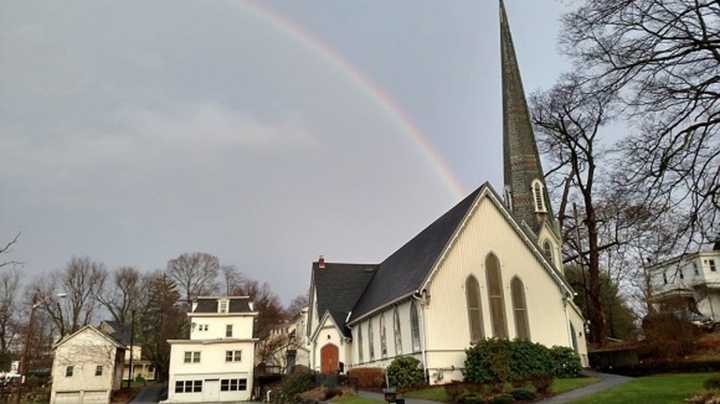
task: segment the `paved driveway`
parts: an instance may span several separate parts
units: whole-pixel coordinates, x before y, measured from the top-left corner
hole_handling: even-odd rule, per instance
[[[130,404],[154,404],[159,402],[161,393],[164,386],[148,386],[150,387],[143,388],[138,394],[133,401],[130,402]]]

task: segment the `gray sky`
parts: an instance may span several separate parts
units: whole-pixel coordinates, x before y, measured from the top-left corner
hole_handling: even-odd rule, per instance
[[[422,133],[468,192],[486,180],[501,188],[501,112],[497,1],[275,1],[249,4],[243,1],[55,1],[5,0],[0,5],[0,239],[23,232],[13,257],[25,262],[25,273],[33,275],[60,268],[72,255],[87,255],[111,267],[134,264],[146,270],[164,268],[167,260],[183,252],[204,251],[217,255],[223,264],[234,264],[247,275],[270,283],[286,302],[308,288],[310,262],[322,253],[331,261],[379,262],[461,198],[387,104],[356,79],[358,72],[389,98]],[[568,64],[557,52],[558,19],[566,6],[555,0],[507,0],[507,7],[527,91],[550,86]],[[345,62],[330,58],[321,49],[327,49]]]

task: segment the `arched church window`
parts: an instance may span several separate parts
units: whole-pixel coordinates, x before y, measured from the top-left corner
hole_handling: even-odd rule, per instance
[[[493,254],[489,254],[486,259],[486,274],[492,324],[493,333],[494,337],[504,339],[508,338],[507,324],[505,311],[503,286],[500,265],[497,257]]]
[[[465,288],[469,323],[470,337],[471,343],[475,343],[484,338],[483,320],[482,317],[481,301],[479,284],[476,278],[471,274],[466,280]]]
[[[544,213],[548,211],[545,205],[545,197],[544,192],[545,192],[543,184],[540,180],[537,179],[532,182],[532,187],[533,199],[535,208],[535,212],[540,213]]]
[[[573,349],[577,354],[578,351],[578,347],[576,333],[575,329],[572,323],[570,323],[571,341]]]
[[[399,314],[397,305],[395,306],[393,312],[393,325],[394,331],[395,351],[396,355],[402,353],[402,341],[401,326]]]
[[[362,324],[361,322],[359,325],[358,323],[358,332],[357,336],[358,340],[358,359],[361,364],[364,360],[363,343]]]
[[[552,246],[549,240],[546,239],[543,243],[543,253],[548,261],[552,264],[551,265],[555,266],[555,264],[553,250]]]
[[[505,187],[505,203],[507,208],[511,211],[513,210],[512,201],[512,193],[510,187]]]
[[[374,360],[375,356],[374,347],[374,341],[373,322],[371,317],[368,321],[368,327],[369,349],[369,357],[370,361]]]
[[[412,299],[410,309],[411,330],[412,346],[413,352],[417,352],[421,350],[420,339],[420,329],[416,303]]]
[[[511,294],[516,333],[516,337],[521,340],[530,341],[530,333],[528,316],[528,312],[525,294],[524,285],[520,278],[516,276],[511,282]]]
[[[387,348],[386,329],[384,319],[385,314],[381,313],[379,320],[380,334],[380,341],[381,357],[385,357],[387,354]]]

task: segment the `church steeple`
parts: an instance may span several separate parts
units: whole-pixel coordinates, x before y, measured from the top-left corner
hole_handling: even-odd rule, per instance
[[[506,202],[517,220],[526,223],[537,235],[546,220],[555,229],[552,209],[547,195],[543,171],[533,131],[518,64],[503,0],[500,0],[500,24],[503,115],[503,147],[505,194]]]

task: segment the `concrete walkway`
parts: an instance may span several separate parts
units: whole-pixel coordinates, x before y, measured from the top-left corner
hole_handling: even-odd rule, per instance
[[[359,390],[357,394],[361,397],[369,399],[378,400],[384,403],[384,395],[381,393],[372,392],[363,390]],[[419,399],[405,398],[405,404],[439,404],[435,401],[425,400]]]
[[[142,389],[138,394],[129,404],[153,404],[159,402],[163,386],[161,384],[156,386],[149,386]]]
[[[592,371],[585,371],[582,373],[586,376],[596,377],[600,379],[600,382],[589,385],[585,387],[569,391],[565,393],[540,401],[541,403],[552,404],[566,403],[578,399],[600,392],[604,391],[632,380],[632,378],[623,376],[596,372]]]

